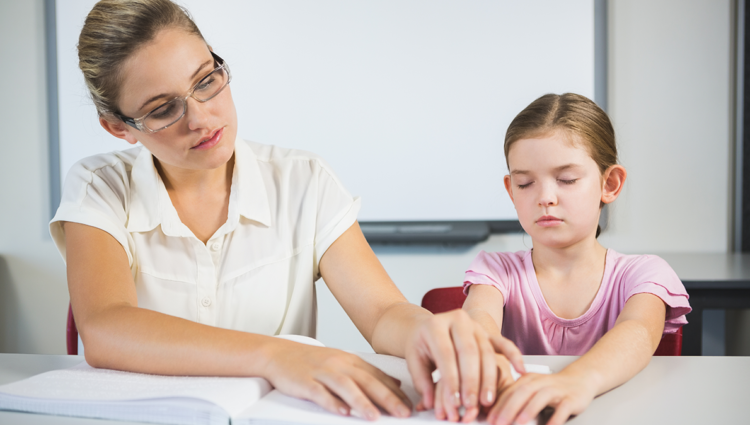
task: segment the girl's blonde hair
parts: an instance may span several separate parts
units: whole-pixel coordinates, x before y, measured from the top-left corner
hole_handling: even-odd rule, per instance
[[[607,114],[592,101],[584,96],[572,93],[566,93],[561,95],[547,94],[535,100],[517,115],[507,129],[505,138],[504,151],[507,165],[509,152],[512,144],[519,140],[544,136],[552,132],[562,130],[574,142],[582,143],[598,166],[602,175],[610,166],[618,164],[617,150],[614,130]]]
[[[89,13],[79,37],[78,47],[79,67],[83,73],[88,90],[100,116],[106,116],[118,111],[117,104],[122,77],[121,72],[123,64],[133,52],[154,39],[160,30],[168,28],[180,28],[203,39],[201,32],[186,9],[168,0],[100,0]]]
[[[505,138],[504,149],[506,164],[509,168],[508,158],[511,147],[517,140],[541,137],[556,131],[563,131],[572,143],[581,143],[587,150],[602,174],[611,166],[618,164],[618,158],[614,130],[607,114],[592,101],[584,96],[572,93],[566,93],[561,95],[553,94],[547,94],[535,100],[517,115],[507,129]],[[601,229],[598,225],[596,236],[600,235]]]

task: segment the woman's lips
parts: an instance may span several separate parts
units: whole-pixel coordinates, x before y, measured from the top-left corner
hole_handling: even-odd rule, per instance
[[[553,216],[543,216],[536,221],[536,224],[542,227],[551,227],[559,225],[563,223],[563,220],[560,219]]]
[[[220,128],[208,139],[191,148],[193,150],[205,150],[210,149],[218,144],[223,134],[223,128]]]

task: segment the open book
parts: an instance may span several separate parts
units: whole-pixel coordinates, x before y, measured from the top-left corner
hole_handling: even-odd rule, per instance
[[[57,415],[169,424],[224,425],[267,424],[271,425],[296,424],[342,424],[365,423],[360,419],[335,415],[310,402],[286,396],[273,389],[264,378],[201,377],[165,376],[133,373],[93,368],[84,363],[71,368],[48,372],[17,382],[0,386],[0,409]],[[415,405],[419,399],[403,359],[384,355],[357,353],[365,360],[392,376],[402,381],[402,388]],[[409,419],[397,419],[384,414],[378,423],[410,422],[410,424],[435,423],[434,412],[415,412]],[[547,366],[526,365],[530,372],[549,373]],[[316,340],[305,339],[318,345]]]

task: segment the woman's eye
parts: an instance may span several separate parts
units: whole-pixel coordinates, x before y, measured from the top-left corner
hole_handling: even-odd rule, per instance
[[[203,81],[197,86],[196,87],[196,91],[200,91],[208,89],[213,83],[215,81],[215,77],[214,76],[210,76],[210,77]]]
[[[151,113],[150,116],[157,119],[169,116],[175,111],[176,105],[173,101],[158,108]]]
[[[558,181],[564,184],[569,185],[573,184],[578,180],[576,179],[572,179],[568,180],[564,179],[558,179]]]
[[[533,182],[528,182],[530,183],[520,184],[517,185],[519,189],[524,189],[530,186]]]

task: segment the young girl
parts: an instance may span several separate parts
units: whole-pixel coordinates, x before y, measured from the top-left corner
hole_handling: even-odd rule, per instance
[[[281,392],[313,401],[333,412],[348,416],[353,410],[370,420],[379,417],[378,405],[393,416],[410,416],[409,403],[396,381],[352,354],[271,337],[280,334],[315,335],[315,282],[320,276],[376,352],[405,357],[424,404],[430,408],[434,398],[431,373],[436,366],[451,384],[441,398],[476,410],[481,392],[485,407],[494,401],[497,368],[494,352],[505,340],[491,337],[464,312],[436,316],[407,302],[380,265],[356,223],[359,201],[348,193],[327,164],[311,153],[247,142],[237,137],[239,124],[232,96],[230,66],[209,46],[187,12],[168,0],[102,0],[89,12],[78,41],[79,64],[105,130],[137,148],[86,158],[73,167],[65,182],[61,204],[50,225],[52,236],[66,261],[72,309],[91,366],[158,374],[266,377]]]
[[[533,249],[514,253],[480,253],[466,272],[464,286],[468,296],[463,308],[492,335],[502,334],[514,342],[525,355],[581,355],[579,359],[558,373],[550,375],[527,374],[505,388],[488,414],[488,422],[494,424],[526,423],[548,405],[556,410],[547,424],[562,424],[569,416],[582,412],[595,397],[627,381],[647,365],[663,334],[675,332],[686,323],[685,315],[690,311],[687,293],[680,280],[664,260],[652,255],[623,255],[600,245],[598,222],[602,206],[614,201],[622,191],[627,172],[618,162],[613,128],[606,114],[590,100],[582,96],[568,93],[561,95],[546,95],[534,101],[514,119],[507,130],[504,149],[509,172],[504,179],[505,187],[515,206],[521,224],[532,240]]]

